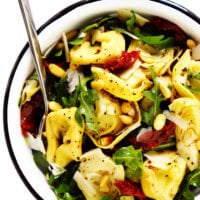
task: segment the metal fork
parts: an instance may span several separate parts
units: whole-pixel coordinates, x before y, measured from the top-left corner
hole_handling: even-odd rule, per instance
[[[48,114],[48,103],[46,87],[46,73],[45,68],[42,61],[42,57],[41,50],[38,38],[37,33],[32,16],[30,7],[29,2],[28,0],[19,0],[19,3],[21,11],[25,25],[28,37],[29,43],[33,58],[35,67],[38,77],[42,93],[44,102],[44,113],[41,120],[39,127],[38,136],[36,136],[41,138],[45,123],[47,114]]]

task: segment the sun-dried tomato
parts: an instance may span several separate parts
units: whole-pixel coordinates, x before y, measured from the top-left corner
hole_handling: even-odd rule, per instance
[[[134,145],[135,148],[141,148],[144,150],[150,150],[157,147],[161,144],[168,142],[170,138],[174,135],[176,126],[173,122],[169,121],[164,127],[163,129],[157,131],[157,130],[148,131],[144,133],[143,133],[136,138],[137,137],[130,138],[130,142]]]
[[[32,97],[31,101],[26,102],[21,108],[21,122],[22,134],[25,136],[27,136],[27,132],[30,132],[31,134],[36,135],[37,133],[40,121],[43,112],[41,106],[43,100],[42,96],[40,92],[39,92],[32,96]]]
[[[166,20],[162,18],[156,17],[152,17],[154,18],[151,18],[149,23],[155,27],[161,34],[167,34],[171,36],[175,36],[175,39],[178,45],[184,46],[186,45],[186,41],[188,37],[187,36],[183,30],[175,24]]]
[[[144,194],[140,185],[141,184],[135,183],[134,182],[127,180],[123,180],[125,181],[117,181],[113,184],[119,189],[121,195],[127,195],[136,197],[141,200],[145,200],[146,198],[145,194]]]
[[[137,59],[139,55],[140,52],[138,51],[133,51],[129,52],[123,51],[120,57],[118,58],[111,59],[107,61],[104,65],[104,68],[109,70],[110,71],[114,73],[122,72],[122,71],[127,69],[133,66],[133,65]]]

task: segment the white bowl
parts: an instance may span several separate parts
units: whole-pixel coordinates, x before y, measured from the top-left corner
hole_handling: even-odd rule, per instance
[[[127,0],[100,0],[102,1],[94,0],[85,0],[74,4],[64,9],[47,21],[39,30],[39,37],[42,49],[46,49],[52,42],[57,40],[61,35],[63,31],[67,31],[82,26],[82,24],[91,19],[106,13],[117,10],[120,8],[125,8],[132,9],[143,15],[150,15],[159,16],[171,21],[181,27],[187,34],[191,35],[191,37],[200,42],[200,19],[188,10],[174,3],[167,1]],[[7,85],[7,89],[5,93],[4,106],[4,127],[7,144],[13,162],[22,180],[33,195],[38,199],[51,200],[55,200],[56,198],[46,181],[44,176],[37,167],[33,161],[31,152],[28,148],[21,133],[20,124],[20,111],[17,105],[24,82],[27,76],[29,75],[33,68],[31,55],[27,43],[19,54],[14,66]]]

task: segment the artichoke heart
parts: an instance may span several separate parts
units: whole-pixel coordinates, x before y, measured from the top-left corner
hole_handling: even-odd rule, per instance
[[[49,113],[46,120],[46,126],[47,148],[47,160],[51,163],[55,163],[61,167],[65,167],[67,164],[73,160],[78,161],[80,157],[82,154],[82,140],[84,129],[84,127],[80,127],[76,120],[75,119],[75,113],[77,109],[76,107],[70,107],[72,108],[68,108],[62,109]]]
[[[181,117],[187,123],[187,127],[188,128],[184,129],[181,127],[177,126],[175,131],[177,143],[177,151],[186,162],[188,167],[191,171],[197,168],[200,158],[198,144],[200,140],[200,125],[199,121],[200,117],[200,102],[196,99],[186,97],[182,97],[175,100],[171,103],[169,107],[171,112],[172,112],[177,116]]]
[[[172,200],[176,194],[179,188],[179,186],[182,181],[185,174],[186,168],[186,164],[184,160],[180,156],[175,153],[177,152],[169,151],[165,151],[163,152],[149,152],[144,155],[147,157],[147,160],[144,162],[143,175],[141,179],[141,183],[143,191],[147,197],[157,200]]]
[[[40,88],[40,86],[37,80],[33,80],[29,79],[30,80],[26,80],[25,85],[22,92],[21,96],[21,100],[20,104],[22,105],[26,103],[26,102],[31,100],[31,98],[35,93],[36,95],[37,90],[38,92]]]
[[[181,97],[188,97],[200,100],[200,94],[199,96],[200,86],[200,79],[195,77],[199,77],[200,71],[200,62],[192,60],[189,49],[187,49],[176,64],[173,69],[172,74],[172,81],[173,85],[178,93]]]
[[[80,157],[80,165],[78,171],[76,171],[74,175],[74,179],[83,193],[87,200],[98,200],[102,198],[104,196],[108,196],[112,198],[113,199],[117,196],[118,192],[117,188],[113,184],[118,180],[119,180],[123,181],[125,176],[124,169],[122,165],[119,165],[115,164],[113,160],[109,157],[104,154],[101,149],[97,148],[92,150],[91,150]]]
[[[140,51],[140,55],[139,56],[142,62],[142,66],[146,68],[148,68],[151,66],[153,66],[153,70],[155,71],[157,75],[161,76],[162,75],[169,69],[171,64],[174,60],[174,48],[164,49],[158,50],[160,49],[154,49],[156,48],[150,45],[146,44],[143,43],[143,42],[135,40],[132,40],[130,45],[128,49],[128,51],[138,50]]]

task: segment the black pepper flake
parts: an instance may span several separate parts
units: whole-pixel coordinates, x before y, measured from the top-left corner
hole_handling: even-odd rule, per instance
[[[69,144],[71,143],[71,140],[67,140],[66,143]]]

